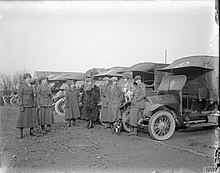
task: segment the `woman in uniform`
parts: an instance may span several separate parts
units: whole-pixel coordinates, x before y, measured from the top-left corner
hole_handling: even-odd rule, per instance
[[[108,108],[109,112],[109,120],[111,124],[111,127],[117,118],[118,120],[122,118],[121,117],[120,109],[119,109],[124,99],[124,98],[121,87],[117,84],[118,78],[116,77],[112,77],[111,80],[112,83],[108,92],[109,102]]]
[[[83,116],[88,120],[88,124],[87,127],[92,129],[94,120],[96,120],[98,115],[99,110],[98,105],[100,102],[100,92],[99,87],[95,85],[93,79],[91,78],[86,78],[86,82],[82,97],[83,109]]]
[[[42,83],[37,87],[37,97],[38,113],[38,117],[39,125],[40,125],[42,129],[42,133],[45,134],[48,132],[50,132],[51,125],[54,123],[53,111],[52,102],[52,95],[50,87],[48,85],[48,79],[47,77],[43,77],[38,80]]]
[[[34,90],[32,85],[31,84],[31,78],[32,78],[30,73],[25,73],[23,76],[24,82],[23,82],[19,85],[18,92],[18,103],[20,107],[16,127],[20,129],[20,133],[19,137],[20,139],[24,137],[23,133],[23,129],[26,128],[30,128],[30,135],[32,136],[36,136],[34,132],[34,127],[36,127],[38,126],[38,122],[36,108],[36,104],[34,96]]]
[[[109,83],[110,78],[108,77],[104,77],[103,79],[104,83],[105,84],[101,86],[100,90],[101,104],[102,102],[101,111],[101,116],[102,114],[101,119],[102,117],[101,121],[104,122],[108,123],[109,124],[105,127],[109,128],[110,127],[109,112],[108,107],[109,103],[109,99],[108,94],[110,88]]]
[[[79,99],[80,95],[78,90],[76,86],[75,85],[75,81],[71,80],[67,80],[68,88],[67,86],[65,97],[65,105],[66,109],[65,114],[65,120],[68,121],[68,125],[66,126],[70,127],[71,125],[71,120],[73,123],[74,126],[77,118],[78,119],[80,117],[79,104]]]

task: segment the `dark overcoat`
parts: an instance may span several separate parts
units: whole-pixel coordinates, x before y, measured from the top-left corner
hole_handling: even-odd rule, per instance
[[[18,117],[16,127],[19,128],[29,128],[38,126],[38,122],[36,108],[36,104],[35,93],[32,85],[28,85],[25,81],[24,83],[21,83],[18,88],[18,103],[20,107],[18,114]]]
[[[75,86],[74,88],[69,87],[66,89],[65,100],[66,109],[65,114],[65,120],[69,120],[76,119],[80,117],[79,104],[79,99],[80,95],[78,90]]]
[[[83,117],[89,120],[94,120],[92,121],[96,120],[99,112],[98,104],[100,103],[100,91],[98,86],[94,85],[95,86],[90,89],[86,90],[84,90],[82,95],[83,111]]]

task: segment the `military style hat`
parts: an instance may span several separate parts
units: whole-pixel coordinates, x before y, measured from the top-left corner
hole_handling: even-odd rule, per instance
[[[86,77],[85,81],[87,82],[92,81],[94,80],[90,77]]]
[[[129,76],[128,75],[124,75],[123,78],[124,79],[125,79],[129,80]]]
[[[71,85],[73,82],[73,80],[71,79],[67,79],[66,83],[69,85]]]
[[[30,73],[26,73],[23,75],[23,79],[26,79],[28,77],[32,78],[32,77]]]
[[[118,78],[117,77],[113,77],[109,80],[114,81],[118,81]]]
[[[103,81],[108,80],[109,82],[110,78],[109,77],[105,77],[102,79]]]
[[[39,82],[41,82],[43,80],[47,79],[48,81],[48,77],[47,76],[43,76],[39,78]]]
[[[138,76],[135,76],[134,80],[136,81],[137,80],[141,80],[141,76],[140,75],[136,75]]]

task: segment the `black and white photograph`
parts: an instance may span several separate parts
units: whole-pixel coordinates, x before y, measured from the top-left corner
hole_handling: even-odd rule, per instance
[[[219,7],[218,0],[102,0],[70,0],[26,1],[2,0],[0,6],[0,173],[220,173],[220,123],[219,100]]]

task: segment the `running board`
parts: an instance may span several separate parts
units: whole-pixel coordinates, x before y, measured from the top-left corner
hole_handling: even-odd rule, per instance
[[[199,130],[204,129],[202,130],[207,129],[212,129],[217,127],[218,126],[214,123],[198,123],[196,124],[188,124],[188,126],[184,128],[177,128],[176,131],[182,132],[187,131],[191,131],[198,130],[201,129]]]

